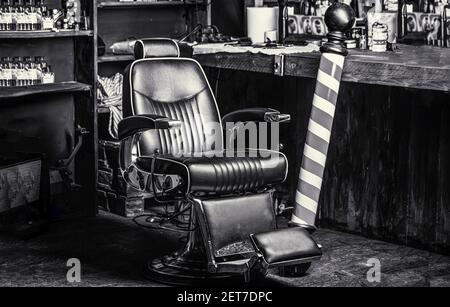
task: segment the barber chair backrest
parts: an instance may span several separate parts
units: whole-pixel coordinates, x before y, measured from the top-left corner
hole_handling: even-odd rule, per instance
[[[250,235],[270,231],[276,229],[276,221],[271,191],[265,193],[248,195],[230,198],[223,198],[200,201],[200,207],[202,211],[203,220],[201,224],[206,225],[206,229],[203,229],[203,233],[208,235],[207,241],[211,242],[214,256],[219,256],[221,249],[235,243],[244,242],[249,242]]]
[[[181,129],[165,130],[158,130],[146,132],[142,135],[139,145],[139,155],[151,155],[157,148],[162,155],[189,154],[204,152],[210,150],[222,150],[223,144],[222,129],[212,131],[208,128],[210,123],[215,123],[216,127],[221,125],[221,120],[216,102],[207,79],[202,68],[195,60],[187,58],[180,58],[178,46],[175,41],[168,39],[149,39],[137,41],[135,48],[135,55],[137,59],[126,69],[124,81],[123,96],[123,117],[142,114],[151,114],[160,115],[183,122]],[[210,133],[214,133],[215,137]]]

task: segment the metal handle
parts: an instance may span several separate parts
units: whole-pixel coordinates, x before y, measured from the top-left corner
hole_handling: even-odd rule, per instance
[[[64,159],[60,159],[58,162],[58,167],[68,167],[72,162],[76,156],[80,149],[83,143],[83,136],[89,133],[90,133],[87,129],[82,127],[78,125],[76,129],[77,141],[77,142],[72,152],[68,158]]]

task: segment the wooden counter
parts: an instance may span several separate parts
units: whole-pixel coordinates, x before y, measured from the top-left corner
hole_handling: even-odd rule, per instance
[[[450,254],[450,120],[449,90],[450,86],[450,49],[423,47],[400,46],[397,52],[375,54],[370,52],[352,51],[344,68],[344,80],[349,81],[341,83],[319,209],[318,225],[361,234],[370,237]],[[218,54],[195,56],[206,68],[206,73],[215,90],[219,108],[222,114],[248,107],[271,107],[291,115],[292,123],[280,126],[280,141],[285,145],[283,150],[289,161],[288,179],[280,195],[286,197],[287,206],[293,204],[314,91],[319,55],[311,53],[285,56],[285,77],[279,77],[273,74],[274,56],[244,54]]]
[[[450,88],[450,48],[444,48],[424,46],[417,46],[399,45],[394,52],[376,53],[366,50],[351,50],[345,65],[343,75],[343,81],[379,85],[396,86],[408,88],[427,89],[448,92]],[[214,54],[197,55],[193,56],[204,66],[236,70],[274,74],[274,56],[245,53],[240,54],[218,53]],[[285,69],[284,75],[289,76],[315,78],[317,73],[319,62],[320,52],[285,55],[284,64]]]

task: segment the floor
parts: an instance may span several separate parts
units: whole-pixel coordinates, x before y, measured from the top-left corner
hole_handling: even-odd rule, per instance
[[[144,229],[136,226],[131,220],[101,212],[97,218],[53,223],[47,232],[33,239],[23,240],[0,233],[0,286],[162,286],[144,278],[141,273],[142,264],[148,259],[166,254],[181,246],[179,236],[165,231]],[[325,229],[320,229],[314,235],[317,241],[323,245],[323,258],[312,266],[308,275],[300,278],[289,278],[279,277],[276,271],[271,272],[266,279],[256,282],[255,286],[435,286],[450,286],[450,257],[410,248]],[[81,283],[69,284],[66,279],[67,268],[66,263],[69,258],[80,258],[82,271]],[[377,258],[380,262],[381,275],[380,282],[368,282],[367,272],[373,267],[367,263],[370,258]]]

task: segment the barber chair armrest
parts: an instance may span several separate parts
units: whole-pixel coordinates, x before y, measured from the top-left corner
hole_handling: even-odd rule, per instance
[[[271,122],[285,123],[290,121],[290,114],[282,114],[277,110],[270,108],[257,108],[248,108],[235,111],[227,114],[222,118],[222,122],[225,123],[232,122],[230,123],[243,122],[268,122],[273,123]]]
[[[134,135],[139,132],[154,129],[166,129],[177,128],[181,127],[181,121],[170,119],[166,117],[157,115],[147,114],[145,115],[138,115],[132,116],[125,118],[119,122],[118,129],[118,135],[120,140],[123,140]]]
[[[273,267],[291,265],[305,263],[320,259],[322,255],[321,249],[314,240],[313,240],[308,231],[300,227],[294,227],[292,228],[280,229],[263,233],[253,234],[250,237],[253,245],[257,253],[260,254],[266,267]]]

